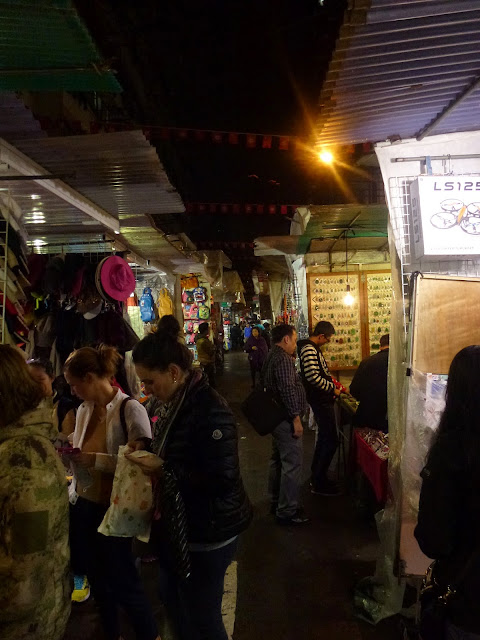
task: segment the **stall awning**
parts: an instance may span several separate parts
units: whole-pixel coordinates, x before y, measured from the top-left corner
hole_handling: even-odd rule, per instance
[[[391,138],[410,138],[432,133],[437,134],[480,129],[480,6],[477,0],[401,0],[372,0],[352,3],[356,7],[347,11],[320,98],[320,109],[316,129],[316,141],[319,147],[331,145],[381,141]]]
[[[0,201],[11,198],[20,209],[25,228],[32,243],[37,246],[64,245],[67,251],[69,236],[78,244],[83,236],[86,242],[107,232],[115,239],[144,258],[169,264],[172,257],[181,256],[181,252],[152,222],[151,214],[178,214],[185,210],[182,200],[170,182],[154,149],[140,131],[29,140],[19,141],[15,147],[0,140],[0,190]],[[32,180],[16,180],[15,177],[38,176]],[[52,175],[48,180],[37,178]]]
[[[0,90],[5,91],[29,90],[34,91],[86,91],[120,92],[121,88],[116,78],[98,52],[93,41],[70,0],[0,0]]]
[[[352,250],[384,250],[387,243],[388,233],[387,234],[388,209],[386,205],[372,205],[347,204],[343,205],[312,205],[308,207],[302,207],[303,215],[297,211],[292,227],[292,236],[275,236],[256,238],[255,243],[255,256],[284,254],[293,255],[304,255],[310,253],[319,253],[335,251],[345,251],[348,237],[348,248]]]

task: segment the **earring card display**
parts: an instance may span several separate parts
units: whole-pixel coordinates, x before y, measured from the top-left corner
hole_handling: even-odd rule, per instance
[[[347,279],[345,273],[337,274],[312,274],[309,278],[309,291],[310,323],[313,328],[320,321],[330,321],[335,328],[335,335],[331,337],[331,342],[322,349],[329,365],[332,370],[355,368],[360,364],[362,357],[361,309],[360,282],[358,273],[349,274],[348,279],[351,294],[354,300],[352,305],[348,306],[343,302],[347,291]]]
[[[368,341],[370,354],[376,353],[380,348],[380,337],[385,334],[389,333],[390,327],[391,302],[392,294],[392,284],[391,273],[387,272],[371,272],[366,274],[366,282],[368,306]]]

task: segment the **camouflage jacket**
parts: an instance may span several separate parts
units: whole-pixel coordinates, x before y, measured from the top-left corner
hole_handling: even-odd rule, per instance
[[[36,410],[27,413],[15,423],[0,428],[0,639],[5,640],[59,640],[63,637],[70,610],[71,587],[69,573],[69,553],[68,530],[69,525],[68,498],[64,468],[52,444],[57,435],[52,422],[51,410],[43,402]]]

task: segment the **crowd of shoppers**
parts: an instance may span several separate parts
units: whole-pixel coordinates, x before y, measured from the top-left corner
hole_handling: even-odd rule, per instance
[[[149,398],[147,409],[120,389],[115,377],[122,356],[113,347],[81,348],[68,357],[62,378],[55,380],[48,360],[25,361],[22,352],[11,346],[0,346],[0,638],[11,639],[62,640],[69,616],[72,572],[88,578],[107,640],[122,640],[119,613],[122,608],[139,640],[159,640],[158,628],[135,565],[131,537],[105,536],[97,531],[110,505],[119,447],[128,444],[126,457],[151,479],[154,489],[151,539],[159,564],[159,593],[180,640],[227,640],[221,609],[225,573],[235,554],[239,535],[248,527],[253,513],[240,476],[237,427],[231,409],[211,385],[207,362],[199,369],[193,369],[191,353],[180,338],[180,325],[167,319],[134,347],[132,362]],[[480,403],[475,385],[480,373],[480,345],[463,348],[451,362],[445,408],[424,469],[416,537],[423,552],[435,561],[430,575],[431,585],[447,598],[445,635],[450,640],[480,640],[480,619],[475,599],[479,589],[480,478],[476,456],[480,441],[477,425]],[[271,349],[256,325],[244,347],[249,356],[253,385],[259,373],[263,385],[284,408],[284,418],[273,431],[269,478],[271,510],[278,525],[306,525],[310,520],[300,505],[303,453],[303,417],[309,404],[317,422],[318,434],[311,470],[310,490],[313,494],[336,495],[339,488],[328,479],[328,470],[338,443],[332,406],[339,394],[321,350],[336,332],[331,322],[319,322],[298,346],[295,327],[281,323],[271,330]],[[360,364],[351,386],[363,406],[359,423],[370,422],[377,414],[377,428],[386,430],[386,404],[374,412],[367,391],[377,382],[381,401],[385,398],[389,335],[381,337],[381,351]],[[65,463],[74,475],[67,492]],[[131,454],[144,450],[151,453],[141,458]],[[208,343],[208,326],[199,333]],[[72,447],[63,446],[71,433]],[[298,351],[300,374],[294,363]],[[422,620],[429,620],[425,607]],[[63,464],[54,442],[63,454]]]

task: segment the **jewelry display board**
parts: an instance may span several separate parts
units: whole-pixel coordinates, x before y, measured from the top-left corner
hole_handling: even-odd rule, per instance
[[[390,332],[390,324],[392,289],[392,281],[390,272],[370,272],[366,274],[366,283],[368,307],[368,341],[370,356],[380,350],[380,337]]]
[[[322,349],[329,366],[333,370],[356,368],[360,364],[362,357],[361,307],[362,301],[359,273],[349,274],[348,279],[351,294],[354,300],[352,305],[348,306],[343,302],[346,294],[347,277],[345,273],[321,274],[312,274],[308,277],[310,326],[314,327],[318,321],[330,321],[335,328],[335,334],[332,338],[330,343]]]
[[[328,345],[322,348],[331,370],[344,370],[357,368],[362,359],[379,351],[380,347],[380,336],[389,333],[390,327],[392,288],[391,273],[386,271],[365,271],[349,273],[348,282],[353,300],[353,304],[349,306],[344,303],[347,282],[346,273],[327,273],[309,274],[308,279],[309,319],[311,328],[322,320],[331,322],[335,328],[335,334]]]

